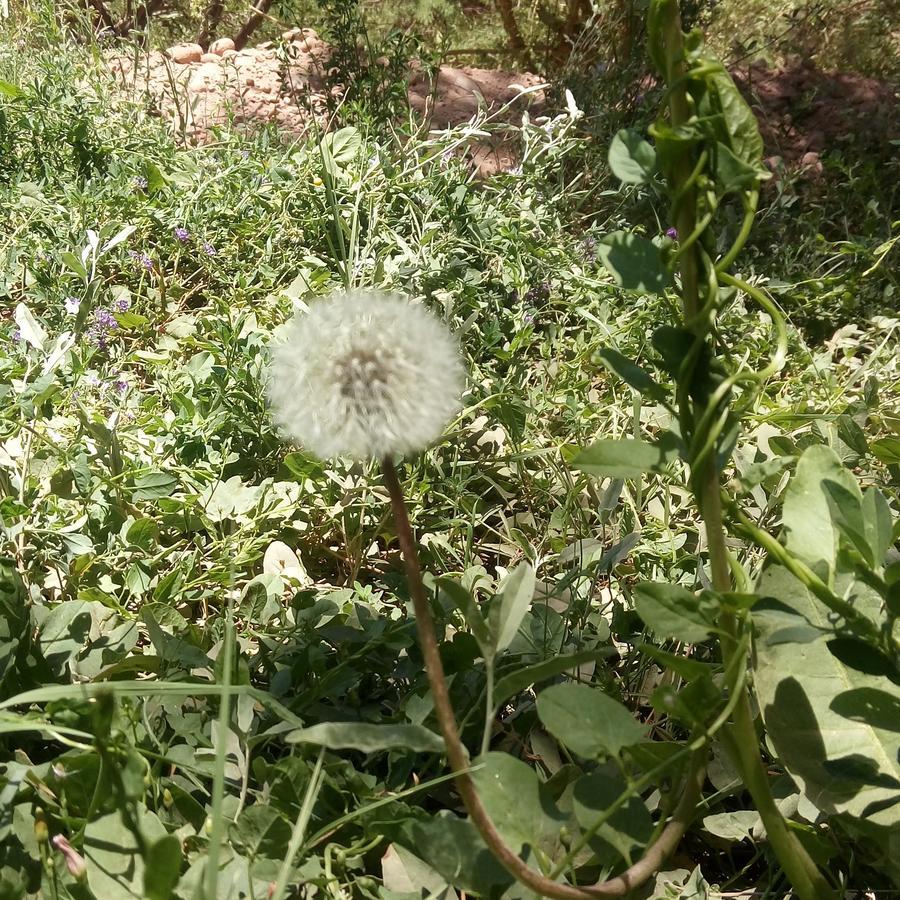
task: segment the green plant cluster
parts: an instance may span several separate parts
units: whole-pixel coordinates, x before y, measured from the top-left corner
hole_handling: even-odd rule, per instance
[[[466,814],[447,771],[388,501],[375,470],[286,448],[270,424],[264,393],[269,341],[288,317],[337,287],[375,286],[410,293],[446,319],[460,336],[471,383],[443,442],[401,468],[451,698],[481,800],[503,839],[535,873],[572,887],[617,878],[679,821],[681,854],[648,880],[648,897],[715,897],[714,889],[786,893],[788,872],[763,793],[830,886],[879,892],[896,884],[898,710],[892,642],[897,604],[900,459],[898,320],[888,308],[867,319],[845,318],[826,343],[809,344],[765,289],[796,257],[731,257],[761,173],[754,129],[721,71],[691,43],[699,124],[661,117],[650,141],[627,129],[616,136],[608,163],[618,185],[601,199],[567,165],[582,153],[576,108],[521,126],[522,167],[478,184],[460,151],[492,123],[392,141],[358,123],[287,146],[269,131],[248,139],[227,131],[205,148],[176,149],[164,126],[114,90],[90,55],[71,47],[0,62],[0,399],[0,897],[144,898],[530,896],[495,858]],[[732,586],[714,583],[712,530],[696,472],[711,463],[722,483]],[[728,736],[750,672],[762,716],[744,749],[762,755],[762,781],[752,783]],[[701,282],[701,314],[682,317],[683,261],[693,248],[716,260],[719,283]],[[627,227],[636,198],[667,224],[672,200],[678,233]],[[893,246],[882,241],[866,264],[865,286],[889,267]],[[683,178],[671,168],[686,149],[694,162]],[[695,228],[681,224],[689,184]]]

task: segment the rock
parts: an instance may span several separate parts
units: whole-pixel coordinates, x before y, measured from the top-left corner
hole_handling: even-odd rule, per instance
[[[220,38],[212,42],[209,47],[209,52],[221,56],[225,55],[226,51],[235,51],[235,44],[232,38]]]
[[[203,54],[202,48],[199,44],[191,43],[183,43],[174,45],[168,48],[166,52],[170,59],[175,62],[181,64],[187,64],[195,62],[199,62]]]
[[[801,169],[808,177],[815,178],[820,176],[825,172],[818,153],[810,151],[804,154],[800,162]]]
[[[200,61],[204,63],[218,63],[221,61],[221,57],[214,53],[205,53],[200,57]]]
[[[232,49],[228,49],[221,54],[223,59],[228,60],[238,56],[238,51]]]

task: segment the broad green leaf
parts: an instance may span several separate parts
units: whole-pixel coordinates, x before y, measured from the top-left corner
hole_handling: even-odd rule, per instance
[[[16,85],[0,79],[0,93],[12,99],[16,99],[25,96],[25,91]]]
[[[482,896],[492,896],[494,886],[509,884],[512,879],[487,848],[476,828],[468,819],[461,818],[448,810],[443,810],[432,817],[415,822],[411,828],[412,846],[420,857],[449,883],[462,890]]]
[[[169,834],[152,843],[147,849],[146,866],[144,873],[144,897],[148,900],[170,900],[181,875],[181,865],[182,861],[181,842],[176,835]]]
[[[391,843],[381,858],[382,880],[385,889],[394,892],[412,893],[416,896],[425,891],[436,900],[449,900],[456,895],[441,876],[425,862],[401,845]]]
[[[642,138],[638,132],[630,129],[621,129],[614,137],[609,148],[608,161],[613,172],[623,183],[634,184],[643,184],[650,181],[656,169],[656,154],[651,144]]]
[[[144,876],[146,865],[140,852],[137,838],[129,825],[134,820],[146,843],[153,844],[166,837],[166,830],[155,814],[139,808],[136,815],[131,812],[126,818],[119,810],[87,823],[84,835],[84,855],[87,862],[87,873],[88,883],[94,896],[106,900],[130,900],[136,898],[144,899]]]
[[[892,544],[892,517],[889,505],[883,494],[876,487],[870,487],[863,493],[862,512],[866,540],[870,549],[875,568],[880,569],[883,565],[888,552]]]
[[[650,839],[653,828],[651,816],[645,804],[639,796],[632,796],[610,816],[596,832],[597,839],[613,847],[617,855],[630,865]],[[573,792],[573,809],[578,823],[585,829],[589,829],[626,790],[626,784],[622,776],[602,769],[581,777],[575,784]],[[601,860],[608,865],[614,864],[619,860],[601,853]]]
[[[763,156],[763,144],[756,117],[736,86],[728,72],[719,65],[716,71],[706,76],[708,84],[712,86],[717,94],[719,103],[724,119],[725,128],[729,136],[731,149],[739,160],[751,166],[758,166]]]
[[[662,665],[665,669],[670,670],[687,681],[692,681],[709,675],[713,667],[708,663],[698,661],[679,654],[670,653],[648,644],[639,644],[638,650]]]
[[[524,617],[531,605],[535,589],[535,572],[529,563],[523,562],[511,571],[501,586],[498,594],[492,600],[488,618],[488,625],[496,654],[502,653],[511,644],[517,633]]]
[[[64,251],[59,255],[62,261],[73,273],[86,280],[88,277],[88,272],[83,263],[78,256],[68,251]]]
[[[133,234],[137,227],[134,225],[126,225],[102,247],[101,252],[106,253]]]
[[[211,663],[206,653],[198,647],[180,637],[169,634],[160,627],[149,608],[144,608],[141,612],[141,617],[144,623],[151,641],[159,657],[167,662],[174,663],[188,669],[209,667]]]
[[[292,829],[288,821],[271,806],[257,803],[242,810],[237,820],[229,829],[229,838],[251,859],[264,856],[276,858],[282,854],[290,839]]]
[[[571,463],[574,468],[599,477],[630,478],[640,477],[644,472],[664,473],[669,463],[677,456],[677,446],[670,436],[656,444],[636,439],[600,439],[577,454]]]
[[[900,439],[893,437],[886,437],[871,442],[870,449],[874,456],[882,462],[888,465],[900,464]]]
[[[358,130],[352,126],[347,126],[325,135],[321,144],[321,148],[323,164],[328,174],[334,176],[340,174],[356,157],[360,150],[362,143],[362,139]]]
[[[600,649],[556,656],[536,664],[525,667],[507,675],[497,681],[494,688],[493,702],[495,707],[534,684],[536,684],[587,663],[598,661],[615,653],[614,648],[605,647]]]
[[[174,474],[167,472],[149,472],[134,477],[134,489],[132,493],[132,501],[151,500],[170,496],[178,486],[178,480]]]
[[[551,686],[540,693],[537,699],[537,711],[542,722],[549,732],[572,751],[586,758],[620,754],[622,748],[631,746],[643,739],[645,729],[632,715],[626,707],[596,687],[570,682]]]
[[[846,470],[833,450],[823,445],[812,445],[803,452],[797,464],[796,471],[787,488],[783,506],[783,540],[789,551],[805,562],[824,580],[829,581],[833,577],[838,541],[838,530],[833,521],[831,496],[839,494],[843,502],[858,508],[861,504],[861,495],[855,478]]]
[[[900,689],[889,680],[847,667],[827,648],[832,635],[828,610],[810,594],[800,581],[778,565],[765,569],[757,589],[762,596],[772,597],[820,629],[822,634],[802,643],[776,640],[785,617],[767,606],[754,608],[753,617],[757,633],[755,677],[756,690],[769,736],[784,766],[801,786],[808,799],[827,814],[842,813],[880,825],[896,825],[900,799],[900,735],[896,727],[885,727],[885,712],[900,705]],[[854,605],[862,613],[878,619],[882,601],[875,592],[858,583],[853,585]],[[835,588],[840,595],[852,586],[848,576],[840,575]]]
[[[500,834],[518,852],[526,846],[536,847],[552,858],[561,850],[560,827],[566,822],[565,818],[552,801],[546,788],[539,780],[535,770],[524,762],[506,753],[491,752],[478,757],[472,777],[484,805]]]
[[[753,810],[739,810],[706,816],[703,820],[703,827],[712,834],[730,842],[736,842],[746,839],[752,839],[752,831],[761,821],[758,813]]]
[[[406,724],[380,724],[357,722],[325,722],[291,732],[286,738],[288,743],[309,743],[333,749],[352,749],[369,753],[390,749],[404,749],[416,752],[426,752],[441,753],[444,748],[443,741],[438,735],[422,726]]]
[[[650,241],[631,232],[618,231],[603,238],[598,246],[598,252],[603,263],[618,285],[624,289],[646,293],[661,293],[671,284],[671,276],[664,262],[659,248]]]
[[[719,141],[716,145],[715,168],[717,188],[726,193],[735,192],[755,187],[761,178],[769,174],[759,166],[750,165],[739,158],[724,144]]]
[[[462,613],[485,658],[493,657],[494,651],[494,646],[491,634],[486,622],[473,595],[464,587],[456,581],[450,578],[437,578],[436,584],[440,590],[444,592]]]
[[[20,331],[22,339],[31,346],[40,351],[44,349],[47,336],[43,328],[34,317],[24,302],[19,302],[15,309],[14,320]]]
[[[635,609],[648,627],[658,636],[694,643],[704,641],[715,628],[718,605],[711,596],[694,594],[680,585],[658,582],[644,582],[637,585],[634,590]]]
[[[640,393],[658,400],[664,400],[667,392],[642,368],[613,348],[605,347],[599,351],[597,355],[601,362],[611,371]]]

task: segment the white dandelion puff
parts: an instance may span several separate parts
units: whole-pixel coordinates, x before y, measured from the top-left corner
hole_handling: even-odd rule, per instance
[[[406,298],[373,291],[353,291],[316,303],[308,313],[298,313],[288,326],[285,341],[273,349],[269,372],[268,393],[275,421],[290,438],[321,459],[344,455],[356,459],[398,457],[419,452],[435,441],[458,410],[465,379],[458,343],[447,327],[423,307],[411,304]]]

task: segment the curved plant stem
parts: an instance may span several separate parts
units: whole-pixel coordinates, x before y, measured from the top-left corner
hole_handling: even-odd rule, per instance
[[[383,477],[389,496],[415,614],[420,644],[438,721],[445,743],[449,764],[456,777],[456,785],[470,818],[488,847],[502,865],[520,882],[543,896],[560,900],[588,900],[595,897],[623,896],[647,880],[674,850],[693,818],[705,776],[705,748],[693,753],[688,777],[682,789],[682,794],[671,819],[658,838],[641,859],[622,874],[608,881],[590,886],[575,886],[555,881],[532,869],[502,838],[482,803],[469,772],[468,754],[461,740],[449,695],[429,604],[427,599],[401,484],[392,459],[386,457],[382,462]]]
[[[798,896],[804,900],[827,900],[835,894],[795,834],[790,831],[773,798],[759,749],[748,688],[743,688],[736,702],[726,742],[766,829],[769,842]],[[749,233],[756,201],[755,195],[745,206],[745,219],[737,242],[718,266],[711,270],[699,239],[679,258],[684,321],[694,332],[696,342],[706,341],[714,319],[698,313],[709,308],[713,315],[717,289],[715,274],[729,281],[723,270],[732,262]],[[693,460],[692,486],[705,527],[713,588],[719,592],[732,591],[731,566],[726,544],[720,481],[714,452]],[[687,127],[692,115],[685,79],[684,40],[677,0],[662,0],[657,7],[658,48],[667,82],[673,86],[668,96],[671,127]],[[672,161],[668,175],[678,233],[694,237],[698,228],[696,173],[690,145],[685,146]],[[720,616],[722,659],[729,669],[736,655],[747,653],[740,641],[739,623],[732,612],[724,611]],[[681,395],[680,420],[690,423],[692,431],[705,422],[702,408],[695,409],[690,397]],[[701,301],[701,273],[708,274],[707,303]]]

